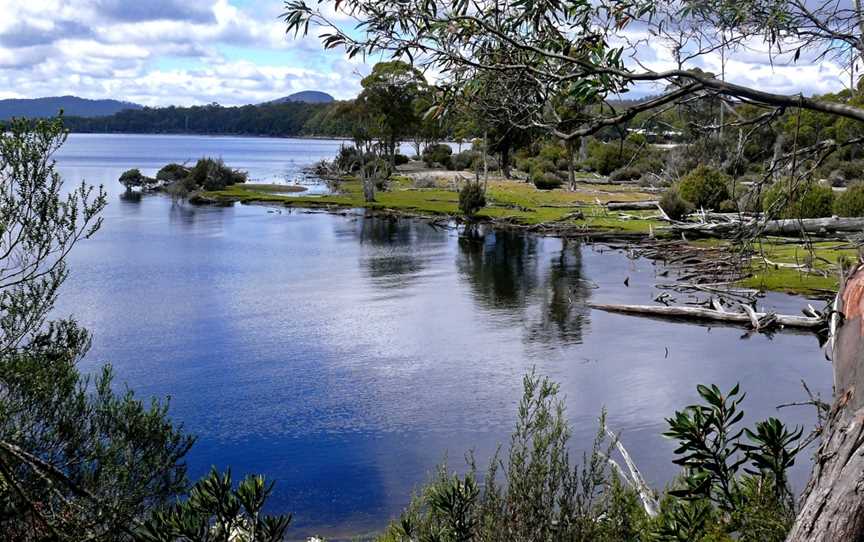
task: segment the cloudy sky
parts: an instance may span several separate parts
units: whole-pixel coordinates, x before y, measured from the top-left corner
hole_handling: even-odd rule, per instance
[[[293,40],[278,17],[283,3],[279,0],[0,0],[0,98],[53,96],[69,94],[90,98],[115,98],[150,105],[218,103],[227,105],[262,102],[302,90],[323,90],[341,99],[357,96],[359,81],[370,69],[361,62],[348,62],[340,51],[324,52],[316,38]]]
[[[341,99],[353,98],[359,90],[359,81],[370,69],[361,60],[348,61],[340,51],[324,52],[316,37],[297,40],[285,35],[283,23],[277,18],[282,9],[282,0],[0,0],[0,98],[53,96],[69,94],[90,98],[115,98],[153,106],[173,104],[186,105],[216,102],[226,105],[262,102],[303,90],[323,90]],[[795,66],[769,65],[764,54],[743,54],[727,63],[728,79],[781,93],[822,93],[841,89],[847,76],[833,63],[809,63],[803,58]],[[655,69],[669,68],[668,56],[656,43],[649,45],[648,64]],[[719,58],[706,60],[705,67],[719,73]]]

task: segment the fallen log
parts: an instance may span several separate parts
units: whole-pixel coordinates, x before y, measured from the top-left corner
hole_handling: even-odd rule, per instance
[[[836,298],[830,324],[831,334],[829,343],[834,375],[834,397],[829,416],[822,429],[820,445],[815,455],[810,478],[801,498],[800,509],[786,542],[817,542],[852,541],[864,539],[864,500],[861,489],[864,485],[864,265],[859,265],[842,284]]]
[[[851,218],[830,217],[826,218],[773,220],[761,223],[754,220],[714,222],[708,223],[676,223],[659,229],[677,234],[683,233],[714,237],[726,237],[737,234],[743,229],[755,229],[766,235],[772,235],[797,236],[804,232],[811,235],[822,236],[837,233],[864,233],[864,218]]]
[[[655,200],[649,201],[632,201],[628,202],[618,201],[610,201],[606,203],[607,209],[611,211],[630,210],[655,210],[659,202]]]
[[[622,304],[611,304],[589,303],[588,306],[595,309],[604,311],[638,315],[715,321],[752,326],[757,329],[764,327],[758,323],[770,317],[772,313],[757,313],[735,312],[698,307],[640,305]],[[807,316],[787,315],[773,315],[777,324],[785,327],[816,330],[826,326],[825,318],[815,318]]]

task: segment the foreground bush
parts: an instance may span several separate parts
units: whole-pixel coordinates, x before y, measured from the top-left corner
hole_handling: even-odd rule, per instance
[[[138,187],[144,189],[151,187],[156,183],[156,179],[144,176],[139,169],[136,168],[124,171],[119,178],[119,182],[125,186],[127,190]]]
[[[203,158],[197,161],[195,165],[190,171],[189,178],[194,186],[210,191],[221,190],[228,186],[240,183],[245,183],[248,178],[248,173],[227,167],[221,159]]]
[[[834,207],[834,195],[832,189],[815,183],[796,183],[792,185],[784,180],[776,183],[763,195],[763,209],[773,217],[787,219],[803,219],[828,217],[832,215]]]
[[[451,169],[458,171],[469,170],[476,166],[479,161],[482,167],[482,158],[481,153],[471,150],[466,150],[451,156]]]
[[[458,204],[461,211],[468,217],[472,217],[482,208],[486,206],[485,190],[483,186],[480,182],[468,181],[464,185],[460,191]]]
[[[622,478],[630,467],[611,467],[617,443],[608,439],[604,414],[599,418],[600,428],[589,451],[583,455],[581,464],[570,464],[570,433],[556,384],[530,374],[524,378],[517,423],[505,458],[495,453],[481,481],[474,459],[469,455],[467,473],[462,477],[442,466],[429,484],[418,493],[401,516],[388,527],[380,542],[436,541],[471,542],[500,541],[617,541],[733,542],[739,541],[782,542],[793,521],[795,505],[786,474],[795,461],[802,429],[790,431],[776,418],[757,423],[754,428],[740,428],[742,396],[737,386],[723,394],[716,386],[698,386],[703,402],[675,413],[667,422],[669,429],[664,435],[678,442],[675,463],[684,470],[669,492],[660,499],[649,490],[630,477]]]
[[[680,197],[692,204],[697,208],[712,209],[718,209],[721,203],[730,198],[729,190],[730,178],[718,170],[704,165],[699,165],[680,180],[677,184],[677,191]]]
[[[864,217],[864,183],[854,183],[848,187],[845,191],[836,196],[834,204],[834,213],[839,216],[846,217]]]
[[[172,163],[163,167],[157,172],[156,179],[160,181],[169,183],[178,181],[187,177],[190,172],[189,168],[180,164]]]

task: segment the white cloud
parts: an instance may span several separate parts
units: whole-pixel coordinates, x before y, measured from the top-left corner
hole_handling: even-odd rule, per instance
[[[228,105],[262,102],[301,90],[318,89],[343,99],[356,96],[364,69],[349,69],[340,51],[324,52],[315,36],[294,40],[286,35],[278,3],[241,9],[226,0],[45,0],[0,0],[0,85],[2,97],[29,97],[70,94],[93,98],[109,97],[135,101],[148,105],[197,104],[215,101]]]

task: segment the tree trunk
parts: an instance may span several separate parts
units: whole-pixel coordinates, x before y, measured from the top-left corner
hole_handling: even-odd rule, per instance
[[[834,402],[822,433],[821,444],[816,454],[810,480],[802,495],[800,511],[786,542],[811,542],[864,541],[864,318],[864,265],[859,264],[839,290],[832,319],[831,353],[834,377]]]
[[[565,143],[565,147],[567,152],[568,168],[568,178],[570,189],[576,191],[575,163],[575,144],[574,140],[567,140]]]

